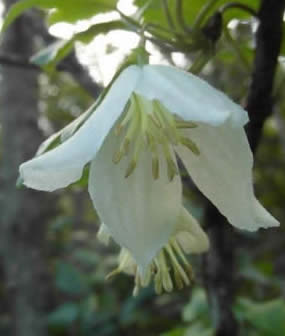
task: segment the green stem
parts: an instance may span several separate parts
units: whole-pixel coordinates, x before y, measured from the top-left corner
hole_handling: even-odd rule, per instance
[[[182,0],[176,0],[176,14],[177,20],[180,26],[185,33],[188,34],[191,32],[192,32],[192,30],[186,23],[184,19],[183,12]]]
[[[164,13],[168,23],[169,28],[174,31],[175,31],[175,26],[170,12],[168,4],[168,0],[162,0],[162,5]]]
[[[226,4],[219,9],[220,13],[223,14],[226,10],[230,9],[234,9],[234,8],[242,10],[247,12],[253,16],[256,17],[258,17],[257,12],[252,8],[244,4],[236,2],[231,2]]]
[[[199,54],[188,70],[188,72],[189,72],[196,75],[200,73],[205,66],[213,55],[210,53],[209,52],[205,53],[205,51],[203,51],[199,53]]]
[[[209,12],[214,6],[217,2],[219,0],[209,0],[209,2],[204,6],[203,7],[197,16],[193,24],[193,27],[192,27],[194,31],[199,29],[203,22],[207,16]]]

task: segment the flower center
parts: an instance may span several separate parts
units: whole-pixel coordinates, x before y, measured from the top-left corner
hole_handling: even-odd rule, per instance
[[[133,295],[136,296],[142,287],[147,287],[153,280],[155,290],[157,294],[161,294],[164,292],[171,292],[174,288],[181,289],[191,284],[194,278],[192,268],[185,255],[177,239],[171,238],[167,245],[160,250],[156,257],[152,260],[150,264],[144,272],[144,274],[142,274],[128,250],[124,249],[123,248],[119,260],[119,266],[107,276],[107,279],[119,273],[124,272],[135,275],[135,284],[133,292]]]
[[[136,167],[141,153],[147,148],[152,152],[152,174],[154,179],[159,179],[159,153],[162,152],[167,164],[167,173],[170,181],[178,174],[178,170],[175,158],[171,150],[171,146],[183,145],[190,149],[196,155],[200,154],[199,150],[195,142],[187,137],[183,136],[182,130],[186,128],[196,128],[198,125],[192,122],[180,120],[174,116],[161,104],[159,100],[149,100],[139,94],[133,93],[126,107],[122,118],[116,126],[115,132],[116,136],[125,133],[119,148],[114,154],[113,161],[116,165],[122,158],[131,152],[130,161],[125,174],[126,179],[132,174]]]

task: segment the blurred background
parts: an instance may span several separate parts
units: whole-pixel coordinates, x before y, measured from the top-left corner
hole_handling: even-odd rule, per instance
[[[243,336],[285,336],[285,260],[284,256],[285,238],[284,232],[285,208],[285,99],[284,92],[285,40],[284,35],[272,90],[274,104],[270,106],[271,115],[266,119],[256,155],[254,174],[256,195],[262,203],[282,224],[278,229],[260,230],[256,233],[238,232],[229,227],[231,237],[224,242],[232,252],[219,270],[218,282],[209,284],[207,276],[209,264],[206,256],[190,257],[197,278],[193,287],[160,296],[156,295],[152,287],[141,290],[137,297],[132,297],[133,279],[126,275],[121,274],[107,281],[104,277],[117,266],[118,247],[113,243],[106,248],[95,237],[100,223],[87,193],[87,177],[83,176],[80,183],[50,194],[16,187],[19,164],[33,156],[41,142],[85,111],[111,79],[119,64],[139,40],[137,34],[118,30],[98,35],[87,44],[79,41],[72,52],[58,61],[48,51],[37,53],[59,39],[68,40],[74,34],[87,29],[91,22],[56,24],[48,29],[44,12],[32,9],[16,20],[2,37],[0,49],[0,250],[0,335],[36,336],[94,336],[124,335],[151,336],[214,336],[219,318],[216,314],[223,314],[223,310],[207,303],[210,286],[229,293],[233,320]],[[220,37],[215,46],[215,53],[199,75],[241,104],[246,105],[256,54],[256,35],[259,21],[245,15],[233,14],[226,24],[227,29]],[[152,62],[177,65],[186,69],[194,62],[195,54],[166,51],[148,42]],[[205,223],[207,203],[184,175],[185,204],[201,223]],[[147,1],[120,1],[119,7],[127,15],[131,15],[144,6]],[[144,12],[145,18],[161,23],[162,12],[152,9]],[[2,17],[5,9],[17,1],[1,0]],[[92,24],[106,20],[105,13],[93,18]],[[263,1],[247,1],[258,11]],[[191,6],[187,7],[183,15],[191,17]],[[201,7],[205,1],[191,1]],[[29,62],[30,57],[36,54],[35,63]],[[118,15],[113,13],[111,19]]]

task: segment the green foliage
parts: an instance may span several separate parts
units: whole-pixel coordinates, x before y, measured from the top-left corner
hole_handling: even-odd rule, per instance
[[[64,329],[70,327],[74,321],[78,318],[79,314],[79,310],[77,305],[73,303],[67,302],[58,307],[56,310],[49,314],[48,319],[48,324],[51,328],[60,329]]]
[[[240,298],[238,303],[237,312],[240,318],[249,323],[250,327],[258,331],[258,335],[263,336],[276,336],[285,335],[285,303],[283,299],[276,299],[266,302],[255,302],[244,298]]]
[[[57,63],[65,57],[70,52],[73,47],[73,40],[58,40],[46,47],[47,48],[42,49],[31,58],[31,62],[39,66],[43,67],[48,65],[51,66],[55,65]]]
[[[100,13],[100,14],[111,11],[116,9],[117,0],[80,0],[82,1],[74,0],[70,0],[66,1],[61,1],[54,6],[55,10],[51,12],[49,16],[48,21],[50,25],[55,23],[64,21],[65,22],[75,22],[79,20],[83,20],[88,19],[97,14]]]
[[[86,294],[90,291],[90,287],[87,280],[77,268],[71,264],[61,261],[57,261],[56,265],[55,274],[55,283],[57,288],[61,291],[67,294],[72,295],[79,295]]]
[[[100,23],[92,25],[86,30],[82,32],[75,34],[71,39],[67,40],[58,40],[46,47],[42,49],[31,58],[31,62],[39,66],[48,71],[54,71],[57,64],[63,59],[73,50],[74,44],[77,40],[86,44],[90,43],[97,35],[107,33],[112,30],[118,30],[116,29],[127,30],[127,26],[120,21],[116,20],[117,21],[112,21]]]
[[[68,22],[75,22],[79,20],[87,19],[97,14],[115,10],[116,6],[117,0],[49,0],[22,0],[13,5],[8,12],[5,18],[2,28],[2,32],[6,30],[9,25],[26,10],[35,7],[41,9],[53,9],[49,16],[49,23],[52,24],[63,21]]]
[[[199,16],[199,15],[203,15],[203,21],[200,23],[204,24],[210,16],[230,1],[226,0],[206,1],[196,0],[190,1],[183,1],[182,3],[183,13],[184,19],[189,26],[193,25]],[[168,22],[166,15],[163,15],[163,6],[162,1],[152,0],[136,0],[135,2],[140,8],[139,12],[147,23],[153,23],[158,22],[165,28],[169,27]],[[226,12],[224,16],[224,21],[225,23],[229,22],[232,18],[239,19],[245,19],[250,17],[249,13],[245,12],[240,9],[231,9]],[[176,26],[181,28],[181,23],[176,15],[176,1],[169,0],[167,1],[171,15],[176,22]],[[241,0],[238,2],[242,4],[249,5],[253,9],[257,9],[259,4],[259,0]],[[207,11],[204,10],[208,7]]]

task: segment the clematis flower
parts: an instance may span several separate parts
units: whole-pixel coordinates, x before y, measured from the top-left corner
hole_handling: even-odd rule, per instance
[[[156,286],[168,291],[171,286],[166,284],[171,267],[177,286],[183,275],[178,270],[183,263],[184,253],[193,252],[184,241],[184,235],[177,237],[180,232],[188,232],[192,239],[190,244],[197,245],[196,251],[201,252],[207,249],[208,241],[205,234],[192,217],[182,206],[181,182],[176,160],[176,155],[180,157],[194,182],[201,191],[235,227],[251,231],[279,225],[277,221],[269,214],[255,198],[253,189],[252,176],[253,159],[243,126],[248,122],[247,113],[237,104],[199,78],[170,66],[148,65],[140,66],[132,65],[121,72],[91,115],[79,123],[80,127],[73,127],[68,139],[59,146],[20,165],[20,174],[25,185],[38,190],[51,191],[64,187],[80,179],[84,166],[90,162],[89,183],[89,192],[94,205],[105,227],[117,243],[123,247],[123,256],[120,261],[119,269],[136,275],[136,286],[147,283],[152,276],[156,278]],[[181,221],[186,228],[181,229]]]

